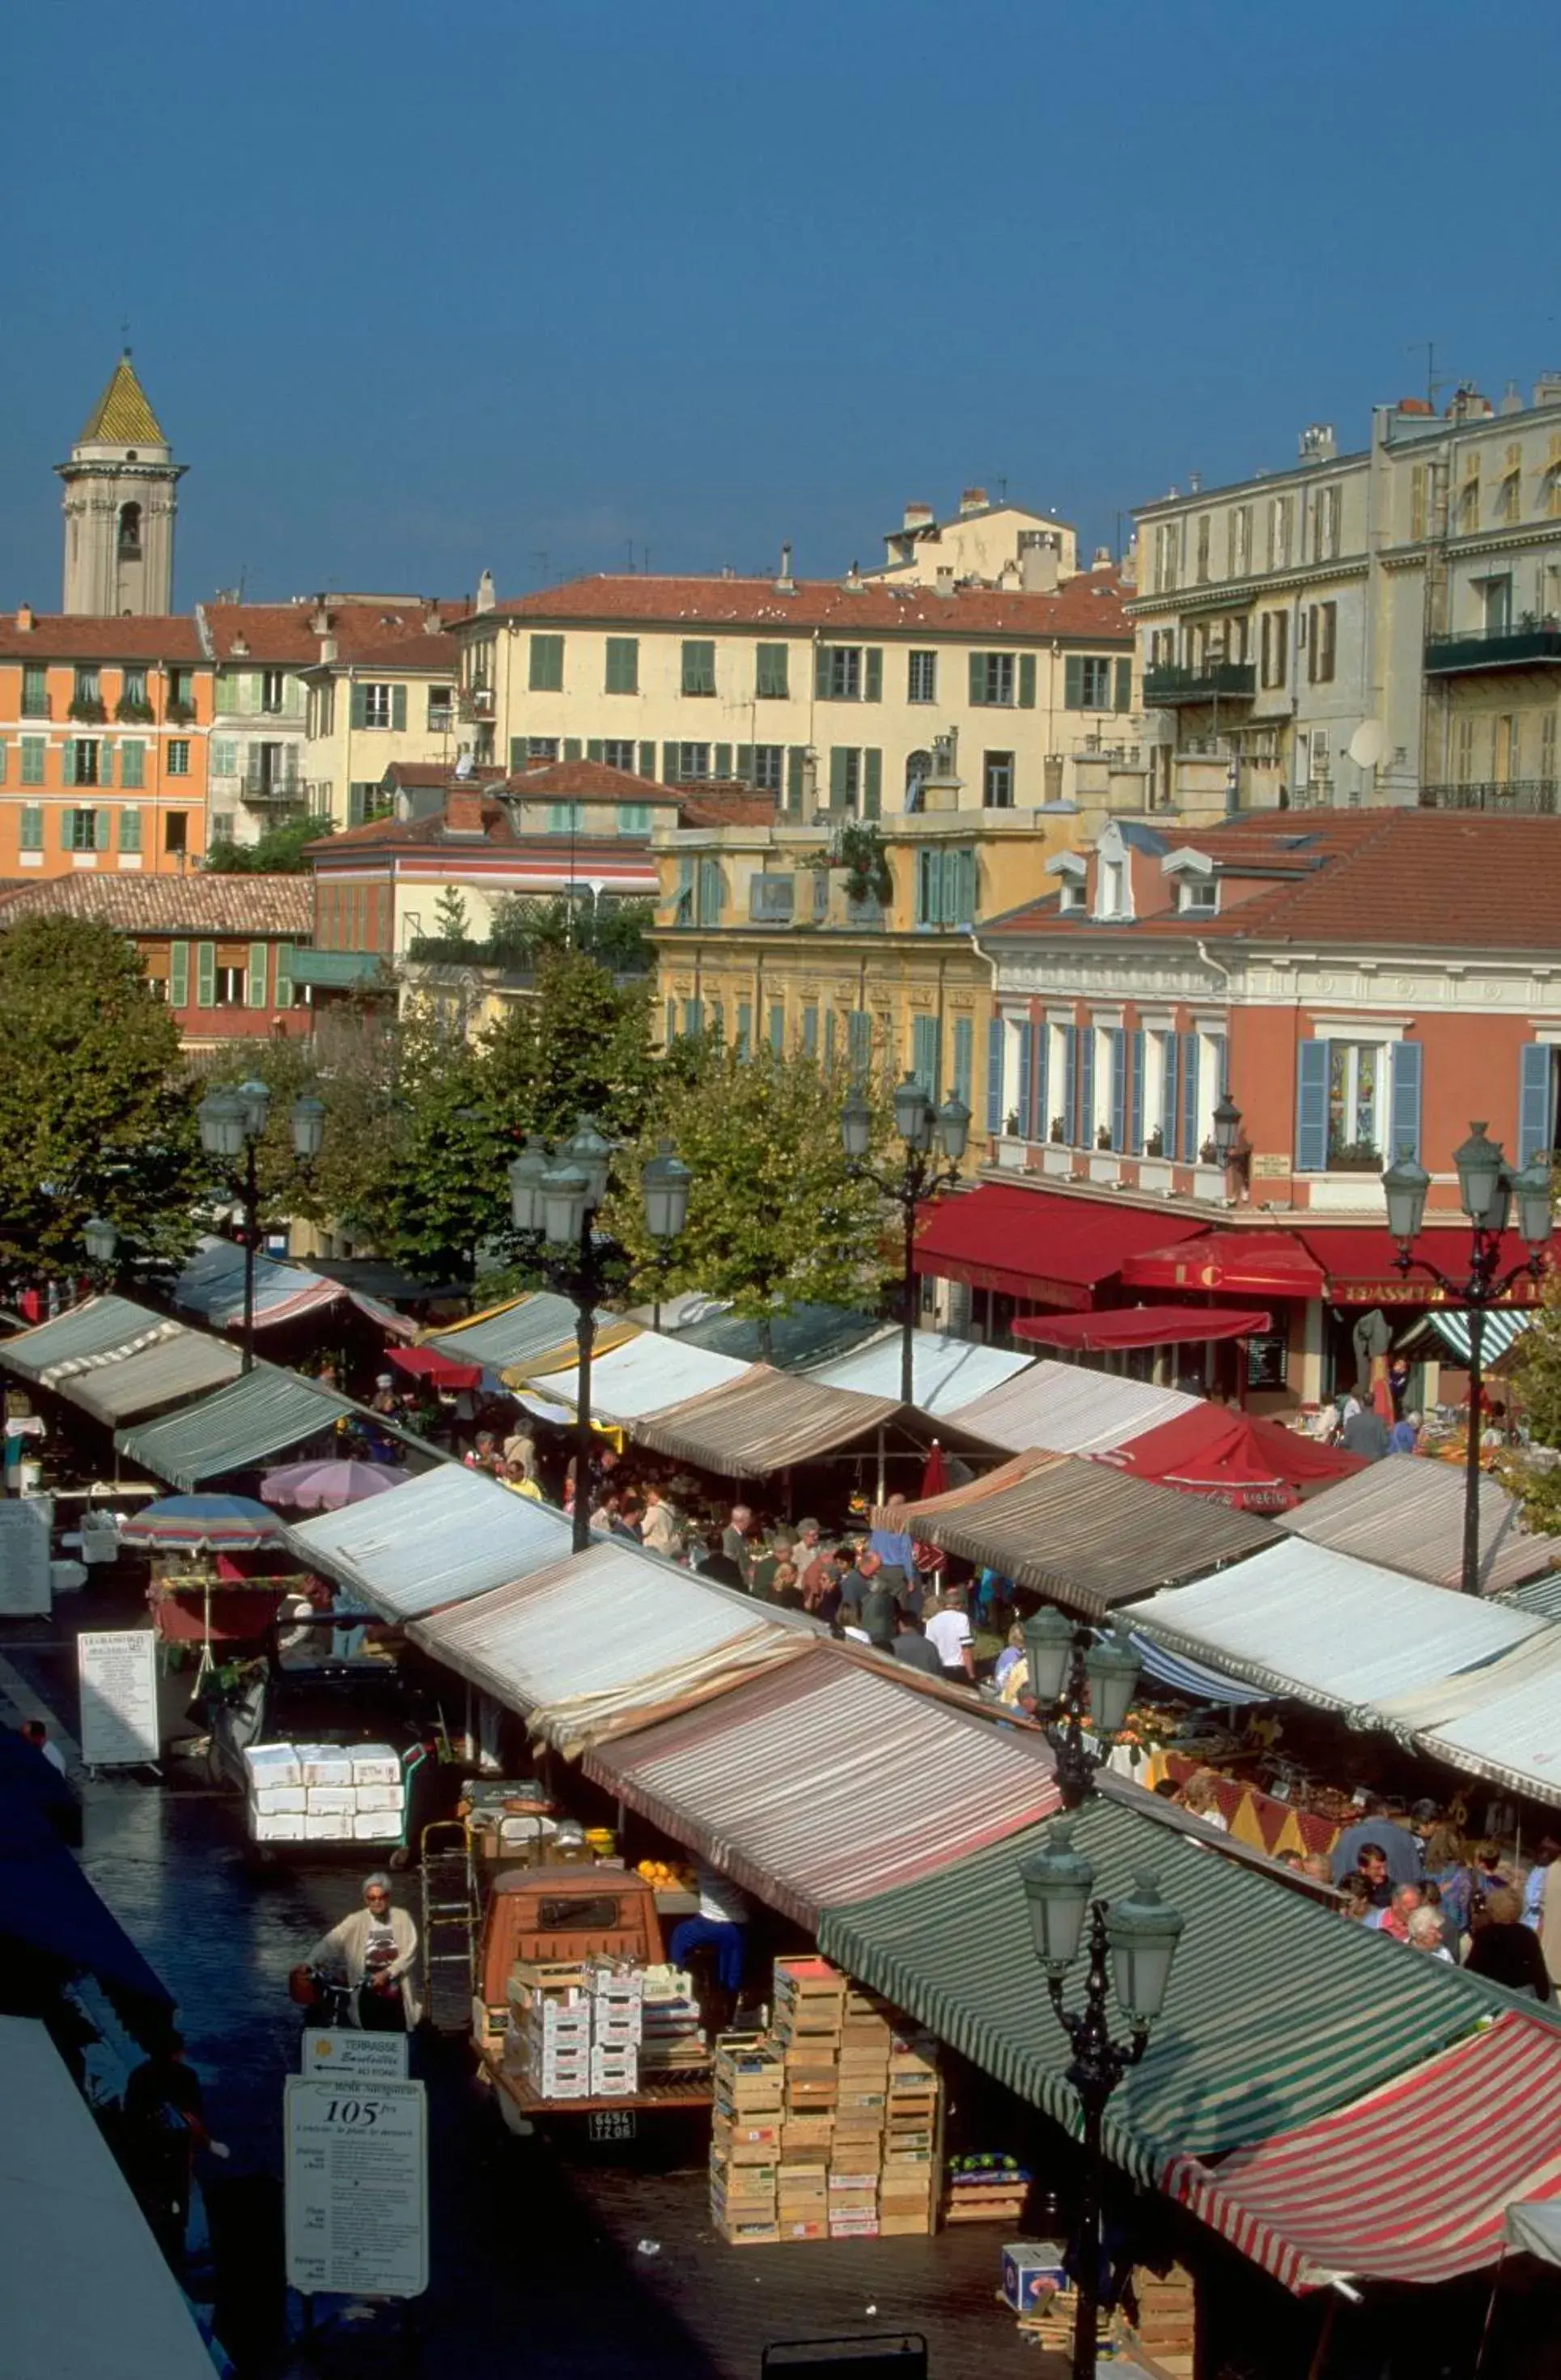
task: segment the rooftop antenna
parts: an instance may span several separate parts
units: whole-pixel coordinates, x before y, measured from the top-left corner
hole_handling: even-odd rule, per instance
[[[1006,475],[998,474],[996,480],[996,483],[998,494],[998,502],[1000,505],[1007,504],[1008,483]]]
[[[131,355],[130,337],[130,322],[127,315],[122,319],[121,327],[123,352],[127,358]]]
[[[1432,410],[1435,411],[1440,389],[1447,383],[1447,375],[1437,375],[1434,370],[1434,340],[1428,340],[1424,342],[1410,343],[1405,351],[1417,354],[1423,350],[1426,357],[1426,399]]]

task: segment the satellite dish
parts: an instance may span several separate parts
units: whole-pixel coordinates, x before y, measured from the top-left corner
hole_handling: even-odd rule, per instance
[[[1348,747],[1348,755],[1354,763],[1362,768],[1373,768],[1380,759],[1386,747],[1386,732],[1380,720],[1371,719],[1364,722],[1356,729]]]
[[[457,780],[466,781],[471,776],[473,766],[473,757],[468,749],[461,753],[455,764],[454,774]]]

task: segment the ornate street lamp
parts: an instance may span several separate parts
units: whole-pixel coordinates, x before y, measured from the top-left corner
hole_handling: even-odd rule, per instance
[[[1042,1606],[1023,1623],[1028,1694],[1034,1700],[1054,1754],[1059,1786],[1066,1807],[1075,1808],[1085,1799],[1116,1736],[1121,1732],[1136,1690],[1141,1664],[1130,1645],[1114,1634],[1097,1638],[1087,1625],[1071,1623],[1055,1606]],[[1095,1747],[1086,1741],[1086,1724]]]
[[[1074,2053],[1067,2076],[1081,2101],[1083,2158],[1075,2259],[1077,2291],[1072,2368],[1082,2380],[1096,2369],[1104,2112],[1111,2094],[1146,2050],[1151,2027],[1164,2010],[1183,1917],[1160,1898],[1157,1875],[1147,1869],[1136,1875],[1132,1890],[1113,1903],[1092,1898],[1095,1873],[1088,1856],[1073,1849],[1071,1826],[1059,1822],[1049,1829],[1047,1847],[1022,1863],[1020,1871],[1037,1960],[1046,1976],[1050,2002]],[[1086,1935],[1088,1961],[1082,2010],[1068,2009],[1063,1985]],[[1126,2043],[1112,2040],[1107,2008],[1107,1976],[1130,2030]]]
[[[1397,1267],[1406,1278],[1412,1268],[1424,1272],[1468,1312],[1470,1342],[1470,1418],[1466,1453],[1460,1587],[1467,1595],[1481,1595],[1479,1488],[1485,1314],[1497,1305],[1520,1275],[1539,1280],[1554,1227],[1550,1169],[1537,1159],[1517,1172],[1508,1169],[1501,1144],[1489,1139],[1484,1121],[1471,1123],[1468,1138],[1454,1154],[1462,1208],[1472,1228],[1467,1277],[1460,1284],[1411,1247],[1423,1225],[1431,1176],[1409,1150],[1402,1152],[1382,1173],[1390,1233],[1398,1245]],[[1501,1242],[1516,1198],[1520,1233],[1529,1250],[1528,1258],[1500,1274]]]
[[[196,1112],[202,1149],[216,1164],[223,1187],[243,1207],[245,1265],[241,1366],[246,1374],[253,1368],[255,1273],[260,1228],[260,1196],[258,1176],[258,1150],[269,1122],[271,1095],[265,1083],[254,1079],[236,1088],[217,1088],[200,1100]],[[294,1156],[306,1172],[318,1157],[323,1143],[325,1110],[320,1099],[305,1092],[295,1099],[288,1116]]]
[[[860,1086],[853,1087],[841,1106],[841,1122],[842,1144],[852,1178],[870,1180],[884,1197],[901,1208],[902,1227],[901,1400],[905,1405],[914,1402],[915,1287],[914,1261],[916,1213],[923,1201],[959,1181],[959,1166],[967,1147],[971,1111],[955,1093],[938,1109],[915,1075],[908,1071],[893,1095],[894,1124],[906,1154],[899,1174],[878,1172],[869,1164],[873,1131],[872,1108]]]

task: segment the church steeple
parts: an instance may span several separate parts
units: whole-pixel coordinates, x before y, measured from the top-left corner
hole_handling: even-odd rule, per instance
[[[168,440],[142,388],[127,346],[66,463],[55,467],[64,482],[65,554],[63,610],[71,614],[167,614],[173,609],[173,551],[177,483],[187,467],[174,462]]]

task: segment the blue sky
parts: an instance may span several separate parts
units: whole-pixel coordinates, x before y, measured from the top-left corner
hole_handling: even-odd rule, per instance
[[[653,570],[770,567],[787,537],[805,575],[870,561],[909,498],[950,508],[969,481],[1076,519],[1086,542],[1114,541],[1119,515],[1200,468],[1209,483],[1289,460],[1301,425],[1332,419],[1346,447],[1364,443],[1371,404],[1424,387],[1427,338],[1442,370],[1499,393],[1561,361],[1553,183],[1561,17],[1552,5],[1352,6],[1024,0],[470,0],[442,9],[401,0],[269,0],[258,12],[181,0],[13,10],[6,28],[8,261],[0,397],[0,601],[59,602],[58,484],[52,476],[111,367],[127,315],[138,367],[183,460],[177,601],[239,580],[260,598],[335,585],[458,592],[488,564],[504,592],[649,555]]]

